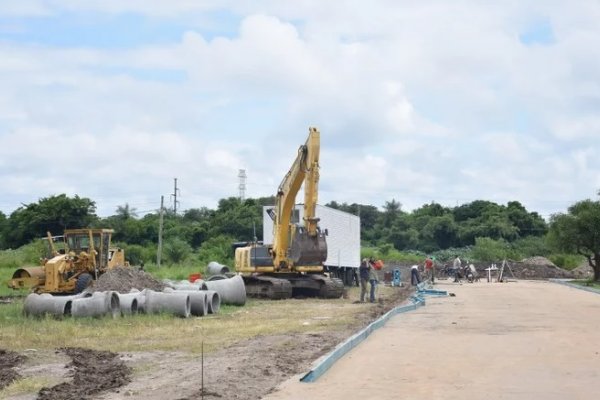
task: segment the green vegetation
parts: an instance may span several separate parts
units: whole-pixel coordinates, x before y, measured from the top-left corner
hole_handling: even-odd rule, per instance
[[[362,256],[407,263],[419,263],[427,255],[432,255],[444,263],[458,255],[464,260],[487,262],[507,258],[516,260],[537,255],[548,257],[561,267],[574,268],[581,260],[580,256],[600,258],[600,246],[597,242],[600,217],[598,202],[588,200],[577,203],[569,209],[569,213],[554,216],[551,222],[551,231],[539,214],[527,210],[516,200],[503,205],[481,200],[454,207],[446,207],[432,202],[410,212],[403,211],[400,203],[393,199],[384,203],[382,210],[370,205],[329,202],[327,206],[357,215],[361,217]],[[66,228],[90,226],[114,228],[113,240],[125,249],[126,256],[132,265],[145,264],[146,268],[159,276],[184,278],[190,273],[202,272],[208,262],[213,260],[233,266],[233,243],[262,239],[262,206],[274,204],[274,197],[241,200],[237,198],[220,199],[217,209],[194,208],[177,215],[167,211],[164,217],[162,265],[168,270],[157,270],[156,265],[159,218],[158,211],[138,217],[136,210],[127,204],[118,207],[112,216],[100,218],[95,215],[95,202],[90,199],[57,195],[19,208],[8,216],[0,213],[0,268],[14,269],[28,263],[36,264],[41,252],[37,247],[19,247],[31,242],[32,238],[43,236],[47,230],[59,235]]]
[[[120,351],[181,351],[200,352],[202,340],[206,351],[218,349],[227,344],[259,335],[280,334],[299,332],[324,332],[338,327],[351,326],[359,322],[357,315],[365,315],[365,304],[356,304],[345,299],[332,300],[312,299],[294,299],[275,301],[250,299],[244,307],[222,306],[219,314],[200,318],[181,319],[168,315],[139,315],[114,319],[110,318],[55,319],[50,317],[43,318],[23,317],[22,312],[22,300],[18,299],[11,304],[0,305],[0,343],[11,343],[11,350],[36,349],[51,349],[76,346],[101,350]],[[395,288],[381,287],[381,293],[385,298],[395,292]],[[359,289],[355,287],[349,289],[350,299],[358,299]]]
[[[574,253],[585,257],[590,265],[594,270],[594,281],[600,281],[600,201],[585,200],[576,203],[570,206],[567,213],[554,215],[551,220],[549,236],[548,234],[549,241],[555,248],[561,250],[570,254]]]

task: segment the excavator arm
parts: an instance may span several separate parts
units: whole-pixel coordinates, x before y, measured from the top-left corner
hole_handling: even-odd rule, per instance
[[[327,251],[325,239],[318,227],[319,219],[314,216],[318,197],[320,134],[316,128],[310,128],[306,143],[299,148],[297,157],[279,186],[277,194],[276,215],[274,223],[273,258],[275,270],[289,269],[296,265],[319,265],[326,259]],[[304,220],[302,226],[297,226],[290,221],[294,209],[296,196],[304,183],[305,198],[304,205]]]
[[[327,246],[325,237],[318,225],[319,220],[315,215],[318,196],[320,133],[316,128],[310,128],[308,137],[304,145],[300,146],[295,160],[280,184],[277,191],[274,213],[273,245],[253,243],[235,249],[235,262],[236,270],[242,273],[246,287],[247,295],[255,297],[266,297],[272,299],[290,298],[294,292],[303,295],[314,295],[324,298],[339,298],[343,291],[343,283],[338,279],[330,278],[323,273],[323,263],[327,257]],[[297,224],[291,220],[295,208],[296,197],[303,184],[305,193],[303,222]]]

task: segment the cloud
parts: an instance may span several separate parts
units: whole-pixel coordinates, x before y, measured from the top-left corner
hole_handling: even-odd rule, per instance
[[[25,29],[48,17],[83,16],[87,18],[136,15],[128,29],[143,38],[126,46],[66,45],[29,41],[24,35],[0,42],[0,184],[11,189],[0,201],[0,209],[9,212],[20,204],[53,193],[85,194],[97,199],[103,214],[126,202],[142,210],[172,191],[172,178],[179,177],[183,208],[215,205],[219,198],[237,194],[239,167],[248,170],[247,197],[272,195],[307,135],[308,126],[316,125],[322,132],[321,201],[359,202],[380,205],[393,197],[409,208],[434,200],[450,205],[485,197],[499,201],[519,200],[546,215],[597,191],[600,167],[596,156],[600,89],[599,8],[596,1],[579,1],[567,7],[557,1],[537,3],[509,1],[494,6],[476,2],[399,2],[345,3],[257,1],[252,3],[177,1],[22,1],[19,6],[2,4],[0,14],[16,18]],[[163,41],[141,35],[147,23],[182,26],[180,38]],[[227,33],[214,33],[222,23],[228,26]],[[125,21],[115,17],[111,26]]]

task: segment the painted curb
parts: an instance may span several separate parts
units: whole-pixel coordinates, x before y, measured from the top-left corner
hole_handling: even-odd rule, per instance
[[[600,289],[597,289],[583,286],[572,283],[568,281],[557,279],[549,279],[549,281],[555,283],[567,286],[573,288],[597,294],[600,294]]]
[[[395,307],[360,331],[339,344],[330,352],[316,361],[310,371],[299,380],[306,383],[315,382],[321,376],[337,361],[352,349],[362,342],[372,333],[383,326],[392,316],[410,311],[416,310],[417,308],[425,305],[425,294],[432,296],[447,296],[447,291],[431,290],[421,290],[411,297],[411,304]]]

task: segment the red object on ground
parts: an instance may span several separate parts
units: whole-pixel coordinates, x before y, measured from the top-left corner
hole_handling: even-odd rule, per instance
[[[192,273],[194,274],[190,274],[188,280],[193,283],[195,281],[202,278],[202,277],[201,273]]]

